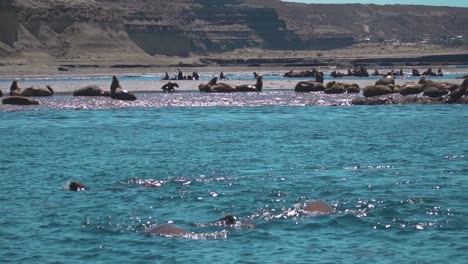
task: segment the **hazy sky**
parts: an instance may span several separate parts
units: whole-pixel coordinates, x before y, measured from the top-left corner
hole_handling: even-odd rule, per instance
[[[404,4],[411,5],[409,4],[422,5],[447,6],[468,7],[468,0],[284,0],[282,1],[292,2],[315,3],[325,3],[329,4],[338,3],[352,3],[373,4]]]

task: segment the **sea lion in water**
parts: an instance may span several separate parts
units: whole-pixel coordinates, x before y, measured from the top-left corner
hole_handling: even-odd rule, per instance
[[[116,76],[113,76],[113,80],[112,81],[110,91],[111,89],[111,97],[112,99],[123,100],[128,100],[132,101],[136,100],[136,96],[130,93],[126,90],[122,89]]]
[[[162,224],[148,230],[145,230],[145,233],[153,235],[172,236],[182,236],[180,235],[191,233],[191,232],[183,228],[177,226],[171,223],[165,223],[167,224]]]
[[[331,214],[335,212],[329,204],[323,200],[316,200],[310,203],[305,206],[304,211],[314,213]]]
[[[224,226],[229,225],[235,225],[237,222],[237,218],[234,216],[230,214],[228,214],[218,220],[217,222]]]
[[[80,182],[74,181],[72,182],[70,182],[68,186],[70,191],[83,191],[88,189],[85,185]]]

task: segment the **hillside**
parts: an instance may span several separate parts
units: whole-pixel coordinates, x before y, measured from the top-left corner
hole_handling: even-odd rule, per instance
[[[467,40],[468,10],[464,8],[389,5],[385,6],[371,5],[328,5],[287,3],[275,0],[132,0],[15,0],[0,0],[0,55],[4,57],[21,57],[30,59],[74,61],[138,61],[142,63],[151,63],[155,56],[163,55],[188,57],[201,56],[214,52],[229,52],[240,49],[285,50],[327,50],[344,48],[363,43],[405,42],[435,44],[441,47],[466,47]]]

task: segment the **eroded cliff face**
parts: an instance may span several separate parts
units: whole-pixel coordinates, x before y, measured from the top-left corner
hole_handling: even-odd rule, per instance
[[[284,2],[277,0],[269,0],[268,5],[277,11],[280,18],[286,21],[289,30],[293,30],[306,45],[312,47],[329,42],[332,49],[339,38],[345,42],[354,42],[368,39],[373,42],[391,40],[398,40],[404,42],[414,42],[425,41],[445,45],[451,45],[455,41],[468,43],[468,34],[466,30],[468,23],[468,8],[399,5],[347,4],[338,5],[328,4],[304,4]],[[246,4],[257,6],[265,6],[265,0],[245,0]]]
[[[439,40],[462,36],[462,41],[466,40],[466,26],[468,22],[468,12],[463,8],[419,7],[362,5],[311,5],[287,3],[274,0],[71,0],[0,0],[0,41],[10,46],[0,46],[0,50],[13,49],[17,52],[36,52],[57,58],[87,60],[103,60],[110,58],[123,60],[127,57],[147,59],[156,54],[186,56],[193,52],[198,53],[213,51],[228,51],[241,48],[258,48],[284,50],[314,49],[329,49],[346,47],[364,39],[381,40],[398,39],[404,41]]]
[[[0,0],[0,41],[10,46],[12,46],[18,39],[18,23],[17,12],[16,8],[12,5],[11,0]]]

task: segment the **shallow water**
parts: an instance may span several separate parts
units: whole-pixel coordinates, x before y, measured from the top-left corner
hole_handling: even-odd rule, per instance
[[[325,107],[283,102],[297,100],[290,91],[271,91],[263,94],[235,95],[226,98],[237,104],[194,105],[149,107],[126,105],[114,109],[109,99],[88,99],[104,102],[105,107],[82,102],[89,109],[73,110],[77,99],[65,96],[51,98],[36,111],[0,111],[1,142],[0,169],[3,182],[0,192],[0,260],[4,263],[105,263],[180,262],[203,263],[210,261],[233,263],[346,263],[354,262],[403,263],[463,263],[467,262],[468,169],[467,154],[468,109],[466,105],[414,105]],[[170,221],[195,233],[175,238],[145,235],[143,229]],[[338,212],[333,215],[309,215],[301,211],[306,201],[325,199]],[[209,224],[227,213],[234,214],[246,225],[230,228]],[[68,192],[64,187],[72,180],[82,181],[91,188],[88,192]],[[208,95],[189,92],[165,96],[184,96],[198,98],[188,102],[219,102]],[[240,102],[252,102],[256,96],[279,99],[268,104],[246,104],[244,108]],[[167,102],[162,95],[146,94],[145,101]]]

